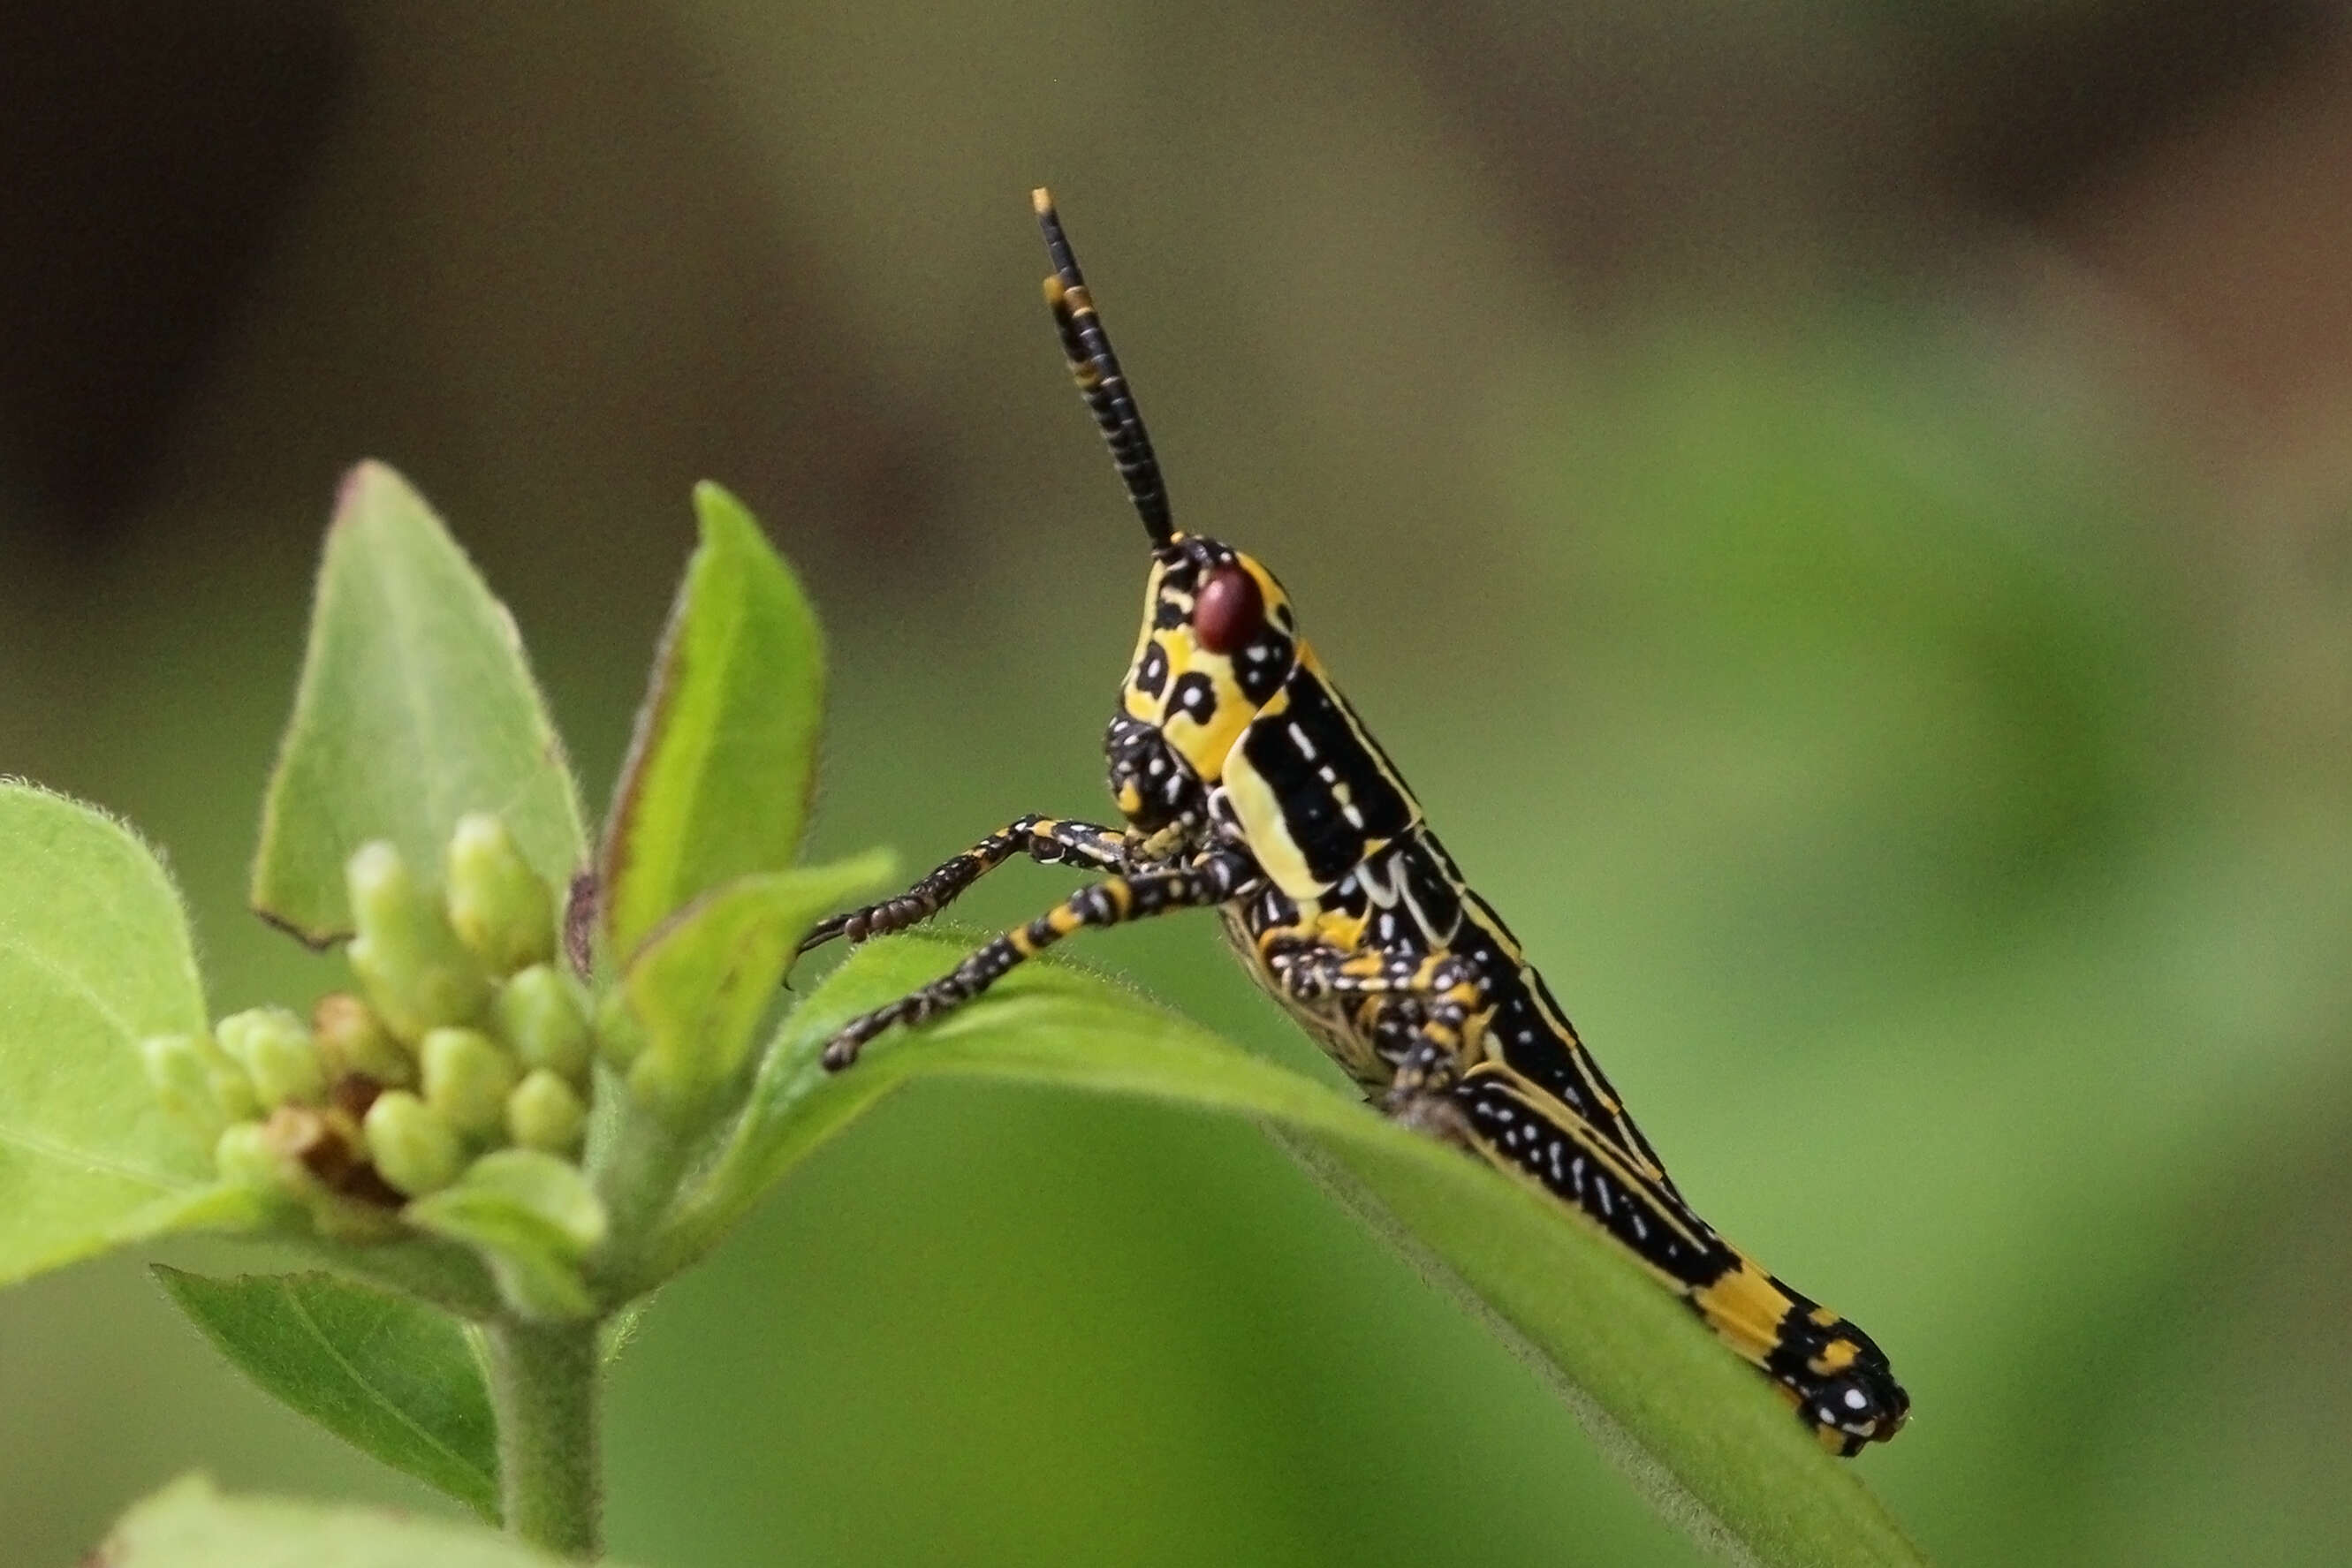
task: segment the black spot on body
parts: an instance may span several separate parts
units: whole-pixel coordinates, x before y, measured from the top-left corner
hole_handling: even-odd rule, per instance
[[[1296,648],[1292,640],[1268,629],[1233,659],[1236,681],[1245,697],[1255,706],[1262,706],[1273,696],[1291,673]]]
[[[1192,671],[1178,678],[1174,686],[1170,706],[1171,710],[1185,713],[1196,722],[1205,726],[1215,713],[1216,702],[1213,686],[1209,677],[1202,672]]]
[[[1134,683],[1137,689],[1152,697],[1159,697],[1164,690],[1170,671],[1169,661],[1165,650],[1156,639],[1148,645],[1143,657],[1138,665]]]

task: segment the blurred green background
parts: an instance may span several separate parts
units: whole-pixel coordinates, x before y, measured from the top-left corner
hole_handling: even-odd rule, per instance
[[[706,475],[739,490],[814,587],[837,666],[817,853],[890,841],[919,868],[1023,810],[1105,814],[1097,740],[1134,632],[1144,553],[1039,307],[1028,187],[1052,183],[1158,437],[1181,521],[1261,552],[1468,869],[1524,936],[1687,1190],[1722,1229],[1880,1338],[1917,1402],[1911,1430],[1858,1465],[1930,1553],[1957,1563],[2352,1560],[2351,1066],[2352,778],[2352,52],[2316,4],[1869,5],[1365,0],[1336,5],[386,5],[16,2],[0,12],[0,767],[107,804],[165,847],[192,902],[218,1010],[323,989],[331,973],[241,910],[259,788],[292,687],[319,530],[340,469],[381,455],[435,498],[517,613],[593,799],[606,790]],[[1561,1406],[1244,1128],[1129,1107],[978,1089],[897,1101],[792,1184],[712,1262],[666,1291],[612,1386],[612,1547],[640,1563],[1681,1563],[1693,1554],[1605,1469]],[[195,1465],[236,1486],[438,1507],[240,1384],[124,1257],[0,1295],[0,1521],[9,1563],[70,1563],[131,1497]],[[1328,1076],[1194,920],[1106,936],[1087,953],[1263,1051]],[[1025,917],[1064,883],[1015,867],[969,901],[975,922]]]

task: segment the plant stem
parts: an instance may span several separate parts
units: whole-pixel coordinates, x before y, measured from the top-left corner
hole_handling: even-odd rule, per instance
[[[502,1515],[508,1532],[533,1544],[581,1560],[592,1560],[601,1553],[601,1485],[597,1325],[593,1322],[541,1324],[501,1317],[486,1323],[490,1391],[497,1418]]]
[[[651,1110],[635,1103],[626,1104],[608,1141],[599,1145],[593,1139],[587,1160],[593,1181],[610,1218],[610,1239],[598,1258],[593,1281],[609,1300],[631,1299],[660,1281],[644,1277],[650,1233],[675,1197],[688,1153],[688,1145]]]

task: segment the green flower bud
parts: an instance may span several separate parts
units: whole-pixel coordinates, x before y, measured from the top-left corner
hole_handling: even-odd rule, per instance
[[[523,859],[501,821],[492,814],[471,813],[459,820],[448,846],[446,861],[447,913],[457,934],[495,974],[506,975],[551,957],[555,947],[555,906],[551,891]]]
[[[142,1044],[142,1060],[151,1082],[167,1108],[205,1136],[214,1136],[225,1124],[253,1119],[258,1115],[262,1105],[245,1070],[230,1058],[209,1034],[157,1037]]]
[[[303,1183],[261,1123],[242,1120],[228,1125],[218,1134],[214,1152],[215,1168],[223,1181],[244,1186],[276,1188],[299,1187]]]
[[[347,947],[347,956],[382,1021],[401,1040],[415,1042],[434,1027],[467,1022],[480,1016],[490,989],[479,959],[458,939],[440,904],[416,885],[394,846],[379,841],[362,847],[346,864],[347,887],[357,935]]]
[[[200,1043],[208,1046],[211,1059],[210,1081],[213,1096],[226,1118],[232,1122],[253,1120],[260,1115],[263,1106],[255,1086],[245,1070],[207,1037],[200,1037]]]
[[[641,1053],[647,1040],[642,1025],[628,1004],[622,989],[617,986],[599,998],[595,1009],[594,1030],[598,1050],[605,1062],[617,1070],[626,1070]]]
[[[551,1228],[551,1239],[559,1241],[571,1259],[583,1258],[603,1242],[610,1228],[607,1214],[582,1171],[574,1165],[537,1150],[508,1148],[483,1155],[467,1170],[461,1187],[492,1195]]]
[[[425,1036],[421,1048],[425,1101],[457,1131],[477,1138],[489,1138],[504,1126],[506,1098],[515,1086],[518,1074],[514,1061],[486,1034],[472,1029],[446,1027],[434,1029]]]
[[[377,1097],[362,1124],[366,1144],[376,1172],[392,1186],[411,1197],[436,1191],[455,1181],[465,1166],[465,1152],[456,1131],[431,1106],[406,1090],[390,1090]]]
[[[204,1137],[215,1138],[230,1119],[214,1089],[215,1049],[207,1050],[208,1042],[196,1036],[183,1034],[152,1037],[141,1041],[140,1051],[148,1080],[166,1111]]]
[[[577,984],[551,965],[541,964],[520,970],[503,985],[493,1004],[493,1012],[499,1032],[527,1068],[547,1068],[576,1082],[584,1078],[593,1051],[584,1003]]]
[[[406,1087],[415,1083],[416,1065],[363,1000],[344,991],[323,995],[313,1007],[312,1030],[331,1082],[359,1073],[386,1087]]]
[[[262,1104],[273,1107],[288,1103],[316,1104],[323,1101],[327,1078],[315,1044],[302,1020],[283,1008],[266,1007],[249,1009],[221,1019],[214,1031],[221,1048],[245,1070]]]
[[[539,1068],[529,1072],[509,1096],[506,1104],[506,1127],[513,1144],[558,1155],[569,1155],[577,1150],[585,1128],[588,1108],[565,1079],[547,1068]]]

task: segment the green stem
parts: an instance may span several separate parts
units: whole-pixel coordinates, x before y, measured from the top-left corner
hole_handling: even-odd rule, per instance
[[[490,1392],[496,1414],[503,1521],[509,1534],[574,1559],[592,1560],[601,1553],[601,1506],[598,1334],[594,1322],[543,1324],[498,1317],[484,1325],[488,1350]]]
[[[646,1267],[651,1234],[676,1196],[688,1152],[687,1144],[653,1112],[632,1103],[626,1106],[608,1145],[591,1148],[588,1161],[594,1185],[610,1218],[610,1239],[597,1260],[593,1282],[607,1300],[630,1300],[660,1282],[660,1276],[647,1278]]]

